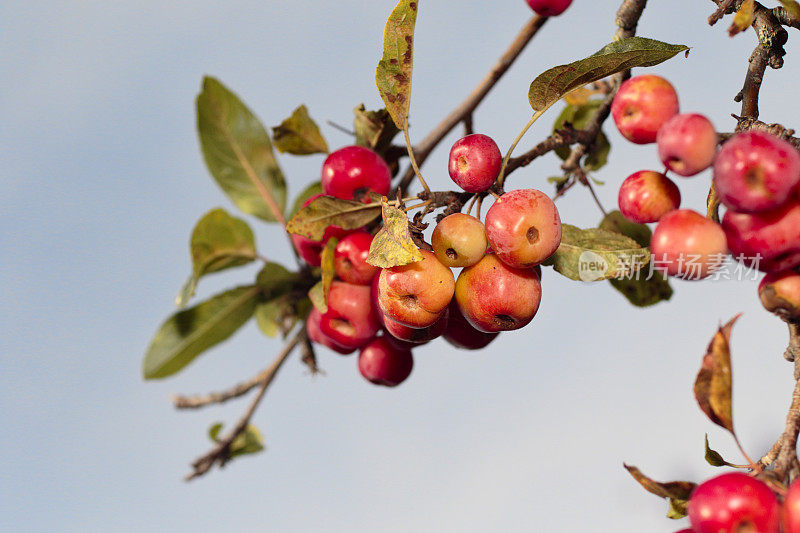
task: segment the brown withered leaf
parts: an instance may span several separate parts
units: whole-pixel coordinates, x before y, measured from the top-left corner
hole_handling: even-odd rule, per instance
[[[401,210],[388,204],[385,198],[382,199],[382,206],[383,226],[373,238],[367,259],[368,264],[382,268],[387,268],[404,265],[422,260],[423,256],[411,238],[408,219],[405,213]]]
[[[694,388],[695,396],[700,407],[712,422],[734,433],[732,415],[732,380],[730,346],[730,336],[733,325],[740,315],[736,315],[725,325],[719,328],[710,343],[697,376]]]
[[[274,145],[282,153],[290,153],[296,155],[304,155],[328,152],[328,146],[317,125],[309,115],[306,105],[301,105],[293,111],[292,115],[286,119],[278,126],[272,128]]]
[[[642,486],[646,491],[663,498],[671,498],[679,500],[688,500],[696,485],[695,483],[687,481],[659,482],[653,480],[644,474],[636,467],[622,463],[626,469]]]

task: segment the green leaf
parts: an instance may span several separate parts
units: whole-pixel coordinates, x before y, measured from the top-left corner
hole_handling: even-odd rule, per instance
[[[705,438],[705,459],[709,464],[713,466],[718,467],[729,466],[734,467],[737,466],[728,462],[716,451],[710,448],[708,439],[708,435],[706,433]]]
[[[218,440],[218,436],[221,431],[223,427],[223,423],[218,422],[209,427],[208,434],[211,440],[215,442]]]
[[[385,108],[375,111],[367,111],[363,103],[353,110],[355,115],[354,122],[354,129],[356,136],[356,144],[370,148],[381,155],[391,144],[391,142],[399,132],[391,116]]]
[[[323,294],[327,304],[327,296],[331,285],[336,275],[335,268],[335,259],[334,255],[338,240],[337,238],[329,238],[324,247],[321,253],[321,266],[322,272]]]
[[[341,199],[329,196],[323,196],[316,199],[309,205],[302,209],[289,220],[286,228],[288,232],[302,235],[316,241],[321,241],[328,226],[332,225],[347,230],[358,229],[376,219],[381,213],[381,205],[373,203],[367,204],[356,201]]]
[[[230,458],[241,455],[257,453],[264,450],[263,439],[259,431],[255,426],[248,424],[245,428],[231,443],[229,448]],[[219,435],[223,427],[223,423],[215,423],[209,430],[209,436],[213,442],[218,442]]]
[[[326,300],[326,294],[323,287],[323,283],[320,279],[309,291],[308,294],[309,298],[313,305],[319,312],[324,314],[328,311]]]
[[[730,336],[732,328],[739,316],[738,314],[724,326],[719,327],[709,345],[696,379],[694,390],[696,399],[701,409],[711,421],[733,433],[732,404],[732,376],[730,346]]]
[[[190,363],[203,352],[228,338],[252,316],[260,289],[255,286],[244,286],[227,291],[188,309],[178,312],[166,320],[159,329],[146,352],[143,363],[143,374],[145,379],[163,378],[175,374]]]
[[[411,238],[408,219],[405,213],[396,207],[390,206],[387,202],[383,202],[382,208],[383,226],[377,233],[372,241],[367,259],[368,264],[382,268],[387,268],[404,265],[422,260],[423,256]]]
[[[246,264],[253,261],[256,256],[255,243],[253,233],[249,226],[244,220],[230,216],[224,209],[217,208],[204,215],[198,222],[193,231],[190,242],[190,250],[193,266],[193,273],[176,299],[176,305],[183,308],[194,293],[197,283],[201,277],[207,274]]]
[[[640,307],[646,307],[671,298],[673,291],[666,277],[658,269],[651,272],[645,273],[641,271],[636,275],[630,278],[616,279],[609,279],[610,284],[624,296],[634,305]],[[638,224],[627,220],[619,211],[615,210],[607,215],[600,224],[599,228],[625,235],[633,239],[643,247],[649,246],[652,233],[649,227],[643,224]]]
[[[534,112],[543,111],[573,90],[616,73],[635,67],[654,66],[671,58],[680,52],[690,50],[686,45],[673,45],[650,39],[638,37],[633,37],[613,42],[587,58],[564,65],[554,67],[541,74],[531,83],[528,98]]]
[[[279,264],[273,263],[267,263],[258,274],[256,280],[258,286],[261,291],[261,297],[255,309],[255,314],[258,327],[267,337],[274,337],[280,332],[284,337],[294,326],[298,319],[296,291],[302,287],[302,280],[298,274],[289,271]]]
[[[299,193],[292,208],[291,214],[292,218],[302,207],[306,200],[312,197],[323,193],[322,187],[320,181],[316,181],[309,185]]]
[[[238,435],[231,443],[229,450],[231,458],[242,455],[258,453],[264,449],[263,439],[259,431],[255,426],[248,424],[243,432]]]
[[[562,239],[558,249],[546,263],[553,265],[555,270],[571,280],[596,281],[632,275],[650,260],[650,253],[647,248],[643,248],[631,238],[612,232],[600,229],[581,229],[564,223],[562,227]]]
[[[652,232],[648,226],[644,224],[640,224],[630,221],[624,217],[619,210],[613,210],[604,217],[599,225],[599,228],[605,230],[621,234],[631,238],[637,242],[641,247],[649,247],[652,234]]]
[[[800,19],[800,5],[797,1],[793,0],[779,0],[782,5],[793,18]]]
[[[283,337],[290,331],[296,322],[296,315],[295,317],[290,295],[283,295],[266,302],[262,302],[258,304],[255,310],[255,315],[258,327],[263,334],[271,338],[277,336],[279,332]]]
[[[642,487],[649,492],[655,495],[669,500],[670,507],[667,516],[670,518],[681,518],[685,515],[687,503],[692,492],[696,486],[696,483],[685,481],[677,481],[664,483],[655,481],[645,475],[636,467],[623,464],[626,469]]]
[[[564,127],[565,122],[569,122],[576,129],[585,129],[594,118],[603,101],[595,99],[579,105],[567,105],[562,111],[554,123],[553,132]],[[584,166],[589,170],[598,170],[606,164],[610,150],[610,143],[602,131],[598,135],[596,141],[586,156]],[[553,151],[562,159],[566,160],[572,149],[568,146],[560,146]]]
[[[296,288],[300,280],[299,274],[291,272],[282,266],[276,263],[268,262],[261,270],[256,278],[256,282],[262,294],[263,300],[268,300],[286,293]]]
[[[304,104],[295,109],[291,116],[285,120],[278,126],[272,128],[274,144],[281,153],[288,153],[296,155],[306,155],[318,153],[328,153],[328,146],[317,125],[310,117]]]
[[[413,59],[413,48],[414,30],[417,13],[418,0],[400,0],[390,15],[384,28],[383,45],[383,55],[376,68],[376,85],[388,111],[398,129],[402,130],[407,128],[410,99]]]
[[[283,174],[276,161],[269,136],[257,117],[231,92],[216,79],[205,76],[202,91],[197,98],[197,126],[204,158],[210,172],[219,185],[240,210],[268,221],[276,221],[276,214],[282,216],[286,200],[286,186]]]

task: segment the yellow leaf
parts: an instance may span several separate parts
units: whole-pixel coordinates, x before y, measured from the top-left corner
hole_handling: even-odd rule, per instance
[[[411,238],[408,219],[405,213],[396,207],[390,206],[384,196],[382,200],[382,208],[383,226],[375,236],[370,247],[367,262],[374,266],[385,268],[404,265],[422,260],[423,256]]]
[[[752,24],[754,17],[754,0],[745,0],[741,5],[734,17],[733,22],[729,29],[729,35],[732,37],[738,33],[744,31]]]

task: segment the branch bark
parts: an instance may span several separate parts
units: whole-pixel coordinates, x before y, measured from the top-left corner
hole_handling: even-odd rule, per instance
[[[211,450],[198,458],[191,464],[193,471],[184,478],[187,482],[206,473],[217,463],[222,468],[230,458],[229,449],[234,440],[245,430],[276,374],[293,350],[306,335],[306,330],[304,325],[284,347],[272,363],[261,375],[261,380],[258,384],[260,388],[250,405],[231,431],[223,438],[219,440]]]
[[[547,17],[534,16],[525,24],[509,47],[501,56],[489,72],[467,98],[460,104],[413,149],[419,166],[421,166],[433,150],[452,129],[471,115],[481,102],[506,72],[543,25],[547,21]],[[406,193],[414,177],[413,168],[408,168],[398,184],[403,195]]]

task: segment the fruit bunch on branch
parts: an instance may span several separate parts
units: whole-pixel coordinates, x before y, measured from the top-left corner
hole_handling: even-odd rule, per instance
[[[197,99],[197,128],[206,165],[223,192],[243,213],[279,226],[297,261],[294,269],[275,263],[257,251],[250,223],[217,207],[197,221],[190,242],[193,272],[175,300],[180,309],[162,324],[144,355],[144,378],[157,380],[176,374],[207,350],[228,339],[253,316],[264,334],[287,342],[268,368],[224,391],[172,398],[178,409],[195,409],[256,393],[240,419],[225,433],[220,423],[208,430],[214,446],[192,463],[191,480],[239,456],[263,450],[263,439],[250,421],[284,362],[296,351],[312,373],[319,373],[318,351],[357,355],[356,368],[368,383],[395,388],[412,375],[416,347],[440,338],[459,349],[485,350],[501,332],[522,329],[534,319],[541,305],[543,268],[580,282],[608,282],[634,305],[644,307],[668,300],[673,292],[669,279],[703,280],[717,277],[728,263],[765,273],[757,294],[764,307],[788,324],[790,341],[784,356],[800,368],[800,142],[790,127],[759,121],[758,96],[767,67],[781,68],[789,29],[798,27],[800,8],[794,0],[772,9],[752,0],[720,0],[708,21],[712,25],[730,15],[732,37],[752,27],[759,43],[747,62],[744,84],[733,100],[742,103],[733,132],[719,131],[705,115],[682,109],[673,83],[650,71],[632,76],[632,68],[651,68],[689,51],[688,47],[636,36],[636,28],[646,9],[646,0],[624,0],[616,13],[614,40],[591,55],[541,72],[527,87],[531,112],[511,145],[502,151],[492,138],[476,130],[472,115],[540,29],[568,8],[572,0],[526,0],[535,13],[477,87],[415,146],[409,125],[417,1],[400,0],[387,19],[374,80],[385,107],[371,112],[361,105],[354,109],[353,144],[332,150],[304,104],[269,132],[243,102],[221,82],[208,76]],[[698,484],[687,480],[660,484],[630,465],[625,467],[647,490],[669,500],[669,517],[689,517],[694,532],[800,532],[800,485],[791,484],[800,473],[796,450],[800,419],[800,384],[794,392],[784,432],[761,458],[753,461],[740,444],[733,425],[730,337],[736,317],[716,332],[701,362],[693,390],[699,406],[711,421],[729,431],[743,455],[736,465],[725,460],[706,443],[706,459],[713,465],[738,469]],[[635,170],[619,186],[618,210],[606,210],[595,191],[597,174],[608,161],[610,144],[603,130],[609,119],[626,140],[653,148],[663,168]],[[589,190],[603,218],[597,228],[580,228],[563,222],[555,202],[577,184]],[[319,180],[305,186],[288,207],[288,184],[274,151],[295,156],[326,154]],[[252,263],[262,263],[255,279],[187,308],[198,284],[205,275]],[[532,188],[513,189],[509,175],[552,151],[563,160],[551,194]],[[461,123],[467,133],[450,147],[447,168],[454,190],[433,191],[424,177],[424,162],[447,135]],[[681,208],[680,181],[709,175],[706,213]],[[515,149],[533,123],[561,102],[551,134],[515,157]]]

